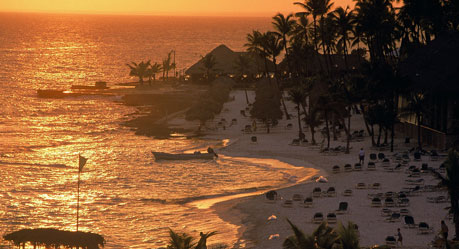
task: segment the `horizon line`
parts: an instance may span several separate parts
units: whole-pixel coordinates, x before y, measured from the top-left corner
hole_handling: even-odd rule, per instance
[[[170,17],[219,17],[223,18],[228,17],[268,17],[270,18],[274,16],[278,13],[295,13],[291,11],[287,12],[278,11],[274,12],[249,12],[240,14],[236,14],[236,12],[220,12],[215,14],[203,13],[197,13],[189,12],[191,13],[183,12],[179,13],[169,12],[159,12],[153,13],[133,12],[129,13],[117,12],[109,12],[87,11],[52,11],[30,10],[11,10],[9,11],[0,11],[0,14],[52,14],[83,15],[87,15],[126,16],[147,16]]]

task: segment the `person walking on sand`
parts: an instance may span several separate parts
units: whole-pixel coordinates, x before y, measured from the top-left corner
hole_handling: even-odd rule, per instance
[[[400,231],[400,228],[398,228],[397,231],[397,238],[398,236],[397,241],[397,245],[398,243],[399,242],[400,242],[400,246],[403,246],[403,239],[402,235]]]
[[[362,147],[359,152],[359,162],[362,166],[364,163],[365,152]]]
[[[444,240],[446,248],[448,249],[450,248],[448,242],[448,228],[443,219],[441,222],[441,230],[440,232]]]

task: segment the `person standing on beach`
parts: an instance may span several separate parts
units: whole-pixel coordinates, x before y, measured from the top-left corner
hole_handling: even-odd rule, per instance
[[[400,243],[400,245],[403,246],[403,239],[402,235],[400,231],[400,228],[398,228],[397,231],[397,238],[398,236],[397,241],[397,245],[398,243],[399,241]]]
[[[364,163],[365,152],[362,147],[359,152],[359,162],[362,166]]]

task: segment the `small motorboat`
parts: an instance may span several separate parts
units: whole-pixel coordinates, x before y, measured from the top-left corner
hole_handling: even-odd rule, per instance
[[[152,153],[154,156],[156,160],[193,160],[197,159],[212,160],[216,157],[216,153],[199,153],[201,152],[195,153],[188,153],[176,154],[160,152],[156,152],[152,151]]]
[[[99,81],[95,83],[96,84],[92,86],[82,85],[72,85],[71,89],[77,89],[100,90],[107,89],[110,87],[107,87],[107,83],[102,81]]]

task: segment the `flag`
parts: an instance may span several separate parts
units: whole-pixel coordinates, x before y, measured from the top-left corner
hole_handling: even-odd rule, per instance
[[[83,168],[86,163],[88,159],[79,155],[79,172],[82,172]]]

